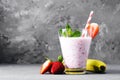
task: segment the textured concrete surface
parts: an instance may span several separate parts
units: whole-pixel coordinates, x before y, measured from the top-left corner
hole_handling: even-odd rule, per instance
[[[36,64],[34,65],[0,65],[0,80],[95,80],[93,79],[98,80],[119,80],[120,78],[120,65],[109,65],[107,66],[107,70],[105,74],[100,74],[90,73],[82,75],[67,75],[63,74],[59,75],[47,74],[42,75],[39,73],[40,69],[40,65],[36,65]]]
[[[93,10],[95,13],[93,17],[92,22],[97,22],[100,26],[100,32],[98,36],[93,40],[91,47],[89,58],[95,58],[100,59],[106,62],[106,63],[115,64],[120,64],[120,27],[119,29],[120,23],[120,1],[118,0],[0,0],[0,63],[12,63],[25,64],[36,63],[40,63],[44,61],[44,56],[47,56],[53,59],[56,59],[59,54],[61,54],[61,52],[57,33],[58,29],[62,26],[63,28],[67,21],[68,22],[69,22],[73,28],[77,28],[82,29],[85,25],[90,11]]]

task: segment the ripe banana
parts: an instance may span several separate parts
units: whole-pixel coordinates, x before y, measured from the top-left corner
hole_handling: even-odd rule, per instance
[[[106,70],[106,63],[103,62],[103,61],[95,59],[88,59],[86,65],[86,70],[89,71],[99,73],[104,73]]]

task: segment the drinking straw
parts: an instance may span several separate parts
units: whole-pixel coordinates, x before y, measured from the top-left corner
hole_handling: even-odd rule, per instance
[[[82,37],[86,37],[87,35],[87,30],[83,29],[82,32]]]
[[[88,18],[85,28],[82,33],[83,38],[85,36],[87,36],[87,32],[86,28],[88,27],[90,23],[94,12],[92,11],[91,11]],[[91,29],[90,31],[92,31]],[[91,34],[90,33],[90,35],[91,35]]]
[[[88,26],[88,23],[89,25],[92,19],[92,17],[94,13],[95,12],[91,11],[88,18],[85,28],[89,27]]]

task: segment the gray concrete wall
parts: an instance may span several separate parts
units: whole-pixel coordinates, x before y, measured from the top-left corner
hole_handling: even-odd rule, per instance
[[[74,28],[84,28],[85,25],[90,11],[92,10],[94,11],[94,15],[92,21],[93,22],[97,22],[100,26],[100,32],[98,36],[94,39],[91,46],[89,58],[93,58],[100,59],[106,62],[106,63],[115,64],[120,64],[120,1],[118,0],[0,0],[0,63],[8,63],[27,64],[40,63],[44,61],[44,56],[48,56],[50,58],[55,60],[60,53],[61,55],[61,52],[58,37],[57,32],[60,26],[64,26],[66,22],[69,22],[72,26]]]

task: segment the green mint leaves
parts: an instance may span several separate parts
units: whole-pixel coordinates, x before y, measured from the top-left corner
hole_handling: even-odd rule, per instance
[[[63,31],[61,27],[59,30],[59,32],[60,36],[69,37],[80,37],[81,36],[81,32],[78,30],[73,31],[70,25],[67,23],[65,29],[65,31]]]
[[[81,36],[81,32],[77,30],[73,32],[72,37],[80,37]]]

